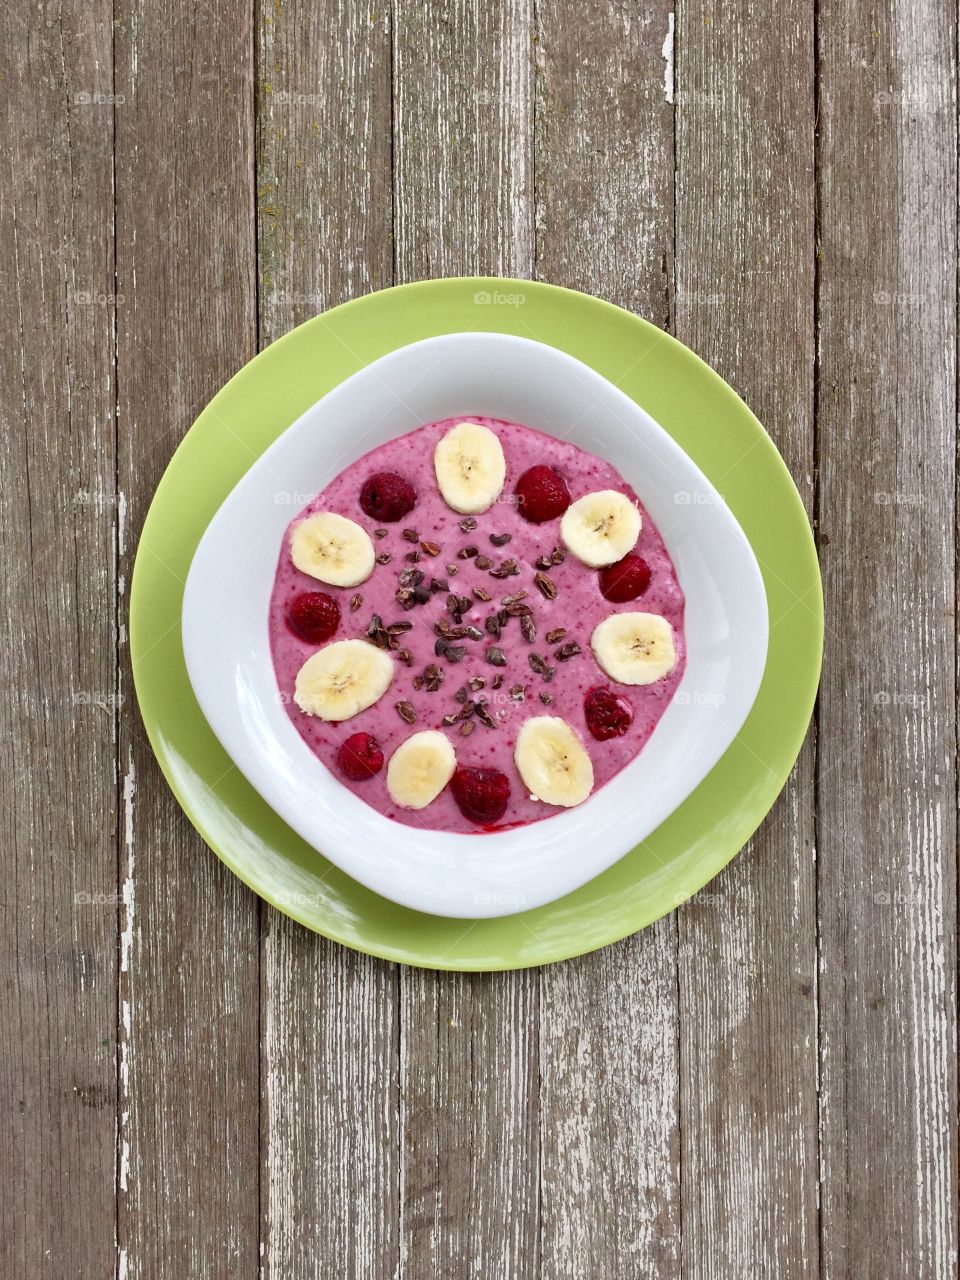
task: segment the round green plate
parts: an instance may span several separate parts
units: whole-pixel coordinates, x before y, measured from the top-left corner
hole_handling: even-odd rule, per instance
[[[270,903],[310,928],[357,950],[395,961],[443,969],[494,970],[545,964],[598,948],[648,925],[693,894],[733,858],[775,802],[799,751],[813,707],[822,653],[823,615],[819,567],[805,510],[783,462],[757,420],[724,382],[680,343],[632,314],[586,295],[523,280],[447,279],[394,288],[345,304],[297,328],[242,369],[210,403],[181,443],[156,492],[141,535],[131,589],[130,641],[136,690],[150,741],[170,786],[198,832],[231,870]],[[308,407],[351,374],[397,347],[434,335],[473,330],[512,333],[548,343],[591,365],[644,407],[683,447],[721,492],[744,529],[763,571],[771,617],[769,652],[761,690],[740,735],[708,777],[656,832],[592,882],[560,900],[526,913],[475,922],[422,915],[380,897],[347,877],[286,827],[235,768],[200,713],[183,664],[180,624],[183,584],[198,541],[220,504],[256,457]]]

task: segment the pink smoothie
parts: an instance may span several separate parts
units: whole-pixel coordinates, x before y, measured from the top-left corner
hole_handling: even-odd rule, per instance
[[[376,448],[346,468],[295,517],[329,509],[357,522],[370,533],[377,555],[390,555],[359,588],[332,588],[299,572],[291,562],[285,533],[270,604],[269,635],[276,678],[290,718],[311,749],[345,786],[385,816],[412,827],[469,833],[485,830],[463,816],[448,788],[422,811],[398,808],[386,788],[386,767],[374,778],[357,783],[342,778],[335,762],[340,743],[358,731],[370,732],[379,742],[387,760],[401,742],[418,730],[439,729],[450,737],[460,766],[500,768],[510,779],[512,796],[499,829],[549,818],[562,810],[529,798],[513,761],[517,731],[529,716],[561,716],[578,732],[594,763],[595,792],[639,754],[676,691],[685,667],[684,597],[662,539],[642,507],[643,527],[635,550],[651,567],[650,585],[640,598],[620,605],[607,601],[599,591],[598,574],[570,554],[548,572],[557,589],[556,599],[546,600],[534,583],[535,561],[559,546],[559,519],[539,525],[524,520],[512,498],[516,480],[530,467],[546,463],[564,476],[573,501],[594,490],[615,489],[640,502],[612,465],[570,444],[515,423],[476,417],[499,436],[506,456],[506,478],[500,501],[476,518],[476,530],[462,532],[460,515],[448,509],[437,488],[433,466],[434,444],[459,418],[427,425]],[[289,604],[301,591],[325,591],[339,601],[343,619],[334,640],[364,637],[374,613],[387,625],[400,621],[414,624],[399,643],[413,655],[409,667],[396,660],[393,684],[380,702],[343,723],[328,723],[302,713],[292,699],[298,670],[317,648],[293,635],[285,620]],[[632,687],[615,684],[599,667],[590,648],[591,631],[610,613],[638,610],[663,615],[673,627],[678,661],[672,673],[652,686]],[[465,652],[458,664],[435,654],[435,624],[449,619],[446,590],[406,611],[396,600],[399,574],[410,568],[447,582],[455,594],[468,597],[475,586],[490,593],[491,603],[474,602],[462,619],[484,631],[484,618],[501,607],[502,598],[524,590],[536,624],[536,639],[528,644],[515,616],[503,626],[502,639],[454,640]],[[377,471],[393,471],[412,482],[419,496],[414,510],[380,537],[358,503],[365,478]],[[584,694],[596,685],[608,686],[633,706],[634,718],[625,735],[599,743],[588,732],[584,712]],[[474,677],[486,682],[470,699],[485,698],[495,729],[474,718],[470,736],[461,736],[460,725],[443,726],[443,717],[461,710],[455,694]],[[519,562],[520,574],[501,579],[456,553],[472,545],[496,567],[510,557]],[[418,549],[402,535],[409,529],[441,551],[412,565],[405,557]],[[415,681],[431,663],[445,674],[438,691],[415,687]],[[545,659],[556,672],[549,684],[528,663],[531,652]],[[492,667],[483,654],[496,643],[506,656],[506,667]],[[582,652],[563,662],[555,657],[558,647],[576,640]],[[395,710],[399,701],[411,703],[417,719],[408,725]],[[565,627],[563,640],[547,644],[546,634]],[[492,545],[491,535],[511,535],[505,546]],[[360,594],[360,607],[351,610],[351,599]],[[520,684],[522,701],[510,694]]]

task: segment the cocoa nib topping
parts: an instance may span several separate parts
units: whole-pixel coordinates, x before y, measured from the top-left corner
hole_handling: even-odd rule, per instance
[[[479,553],[479,548],[474,545],[469,545],[460,549],[460,550],[457,554],[459,558],[464,560],[476,557]]]
[[[490,687],[495,690],[501,688],[504,680],[502,673],[498,673],[493,679]]]
[[[403,539],[412,543],[418,543],[420,540],[418,532],[411,528],[405,528],[402,532]]]
[[[522,589],[503,597],[502,602],[503,606],[509,607],[511,605],[519,602],[527,598],[528,594],[526,590]]]
[[[474,730],[475,726],[473,720],[469,720],[462,723],[459,730],[460,735],[465,737],[470,735]]]
[[[389,564],[392,558],[390,554],[386,552],[377,554],[375,558],[378,564],[383,565]]]
[[[458,566],[453,563],[448,563],[444,566],[449,576],[455,576],[459,571]]]
[[[410,563],[419,563],[422,558],[422,555],[419,549],[405,554],[404,560]]]
[[[495,639],[499,639],[501,635],[501,623],[497,614],[491,614],[485,619],[484,626],[486,631]]]
[[[374,538],[381,539],[387,536],[388,532],[387,528],[377,528],[374,532]]]
[[[507,661],[502,649],[497,646],[491,646],[485,650],[485,660],[492,665],[500,667],[506,666]]]
[[[397,652],[396,657],[403,665],[408,666],[412,665],[413,661],[413,654],[408,648],[402,647]]]
[[[444,579],[432,578],[430,584],[430,592],[435,594],[449,591],[449,583]]]
[[[523,701],[525,697],[525,687],[520,684],[515,684],[509,691],[511,699],[515,701]]]
[[[453,713],[442,716],[442,725],[449,727],[456,723],[458,719],[458,715]]]
[[[429,692],[437,692],[444,678],[444,672],[437,664],[430,664],[424,670],[423,675],[425,688]]]
[[[566,629],[563,627],[557,627],[546,633],[545,639],[547,643],[552,645],[561,641],[566,634]]]
[[[541,655],[531,652],[528,656],[528,662],[533,671],[541,676],[545,682],[550,682],[553,678],[556,672],[555,668],[549,665]]]
[[[440,549],[437,544],[429,541],[421,540],[420,545],[422,551],[427,555],[431,557],[435,557],[439,555]]]
[[[486,682],[484,677],[477,675],[478,676],[471,677],[468,684],[471,691],[475,692],[484,687]]]
[[[534,619],[530,613],[520,618],[520,627],[523,638],[529,643],[533,643],[536,638],[536,625]]]
[[[387,630],[384,626],[380,615],[374,614],[371,619],[366,632],[366,638],[377,647],[385,649],[389,649],[390,636]]]
[[[522,618],[531,614],[532,610],[530,606],[523,601],[517,600],[505,606],[501,612],[507,617],[518,617]]]
[[[538,571],[534,577],[534,581],[541,593],[546,599],[551,600],[556,599],[558,592],[556,585],[546,573]]]
[[[456,701],[462,704],[468,700],[469,696],[469,692],[467,686],[465,685],[459,688],[454,694]]]
[[[480,602],[489,602],[492,598],[490,593],[481,587],[473,587],[472,592],[475,599]]]
[[[423,581],[424,575],[421,571],[410,568],[402,570],[398,576],[398,582],[401,587],[413,587],[418,585]]]
[[[562,662],[566,661],[582,652],[579,643],[574,639],[563,644],[556,650],[554,655],[557,660]]]
[[[484,700],[479,700],[476,705],[476,717],[486,728],[495,729],[497,726]]]
[[[500,579],[504,579],[510,576],[515,576],[519,574],[520,568],[518,560],[511,558],[504,561],[496,568],[490,569],[490,575],[495,578]]]
[[[491,534],[489,537],[491,544],[497,547],[501,547],[510,541],[512,535],[509,533],[502,533],[500,534]]]
[[[356,593],[350,600],[350,611],[356,611],[362,606],[362,596],[360,593]]]
[[[547,570],[563,563],[566,557],[566,551],[558,544],[549,555],[542,555],[535,560],[535,567],[540,570]]]
[[[408,701],[403,700],[395,703],[395,708],[402,720],[409,724],[413,724],[416,720],[416,712],[412,704]]]
[[[467,516],[459,521],[459,527],[464,532],[473,532],[477,527],[477,520],[471,516]]]
[[[445,643],[445,647],[442,651],[442,655],[451,663],[459,663],[463,658],[465,654],[465,650],[463,646],[449,645]]]
[[[553,696],[544,690],[539,693],[539,698],[544,705],[549,705],[553,703]]]
[[[494,562],[488,557],[484,555],[478,555],[475,560],[475,564],[478,569],[485,571],[491,568]]]

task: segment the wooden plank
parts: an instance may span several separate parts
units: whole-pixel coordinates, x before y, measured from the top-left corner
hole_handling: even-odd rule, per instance
[[[609,1278],[679,1275],[680,1227],[676,959],[676,920],[669,917],[633,938],[591,956],[544,970],[540,978],[543,1279],[588,1273]],[[598,294],[664,326],[669,323],[673,229],[673,106],[668,99],[664,50],[673,18],[667,2],[638,7],[550,0],[537,6],[537,272],[543,279]]]
[[[192,831],[160,775],[141,730],[127,676],[120,744],[125,808],[121,848],[120,1103],[119,1276],[256,1276],[259,1261],[258,906],[256,898],[228,873]],[[146,507],[175,444],[207,400],[255,351],[252,36],[250,5],[235,3],[211,9],[165,0],[157,4],[120,4],[116,17],[117,86],[125,101],[117,113],[117,276],[124,303],[118,310],[119,481],[126,514],[121,526],[121,572],[127,580]]]
[[[783,795],[751,844],[729,868],[679,912],[680,959],[683,1267],[689,1277],[768,1276],[806,1278],[818,1272],[818,1181],[814,759],[812,735]],[[676,70],[677,146],[676,333],[736,387],[771,432],[812,513],[814,460],[813,394],[815,249],[814,126],[814,8],[812,0],[790,0],[769,20],[744,24],[738,6],[718,0],[695,12],[680,11]]]
[[[3,7],[0,52],[6,109],[0,188],[0,260],[5,357],[0,367],[0,521],[3,677],[0,693],[0,852],[3,930],[0,946],[0,1144],[5,1175],[0,1207],[0,1271],[4,1276],[109,1275],[114,1267],[116,1078],[115,1019],[116,971],[116,680],[114,442],[111,7],[98,2],[76,9]]]
[[[537,973],[473,976],[401,970],[400,1084],[402,1133],[401,1196],[401,1276],[509,1276],[514,1280],[538,1275]],[[401,2],[397,5],[394,38],[394,103],[395,239],[398,282],[429,276],[487,273],[529,276],[533,259],[532,160],[532,0],[459,0],[454,4]]]
[[[956,156],[956,7],[941,3],[840,5],[828,0],[820,6],[819,153],[821,228],[818,428],[828,643],[820,703],[819,834],[821,971],[823,1273],[826,1277],[908,1275],[919,1280],[957,1275],[955,702]]]
[[[435,276],[482,274],[529,277],[533,267],[532,64],[533,0],[457,0],[453,2],[397,0],[394,37],[394,164],[395,252],[398,283]]]
[[[295,1275],[359,1278],[395,1275],[398,1262],[399,1141],[397,1111],[398,978],[395,968],[320,939],[273,910],[265,907],[262,958],[264,1004],[262,1228],[264,1276],[282,1280]],[[391,101],[389,9],[372,14],[367,4],[324,2],[264,6],[260,17],[257,186],[258,195],[261,346],[311,314],[392,282]]]

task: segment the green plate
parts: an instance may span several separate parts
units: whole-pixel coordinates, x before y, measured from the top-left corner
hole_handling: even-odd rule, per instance
[[[449,279],[397,287],[347,303],[299,327],[254,359],[221,390],[182,441],[158,488],[141,535],[131,589],[130,642],[135,683],[145,726],[162,770],[187,816],[224,864],[267,901],[313,930],[361,951],[391,960],[442,969],[497,970],[544,964],[590,951],[643,928],[696,892],[732,859],[771,808],[798,754],[812,710],[819,677],[823,632],[822,590],[815,548],[801,499],[778,452],[754,416],[723,381],[679,342],[626,311],[580,293],[522,280]],[[763,571],[770,613],[769,653],[760,693],[740,734],[713,771],[660,828],[603,874],[563,899],[520,915],[472,922],[424,915],[394,904],[353,881],[289,830],[234,767],[199,711],[184,665],[180,628],[183,585],[197,544],[213,514],[254,459],[309,406],[350,375],[395,348],[437,334],[474,330],[518,334],[550,344],[589,364],[644,407],[683,447],[720,491],[744,529]]]

